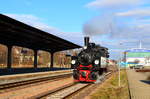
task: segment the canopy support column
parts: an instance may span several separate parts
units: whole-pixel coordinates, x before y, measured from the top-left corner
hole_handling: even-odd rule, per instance
[[[8,50],[7,59],[7,68],[10,69],[11,69],[12,61],[12,45],[7,45]]]
[[[39,51],[35,50],[34,51],[34,68],[37,68],[38,61],[37,60],[37,52]]]
[[[51,64],[50,68],[53,68],[54,62],[54,52],[51,52]]]

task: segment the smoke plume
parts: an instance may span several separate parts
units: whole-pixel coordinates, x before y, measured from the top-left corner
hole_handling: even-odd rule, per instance
[[[90,36],[101,35],[105,34],[112,33],[115,27],[114,21],[113,20],[113,16],[111,15],[103,15],[101,16],[95,17],[88,21],[83,25],[83,33],[86,35]]]

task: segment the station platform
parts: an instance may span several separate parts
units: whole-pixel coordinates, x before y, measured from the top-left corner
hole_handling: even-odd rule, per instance
[[[23,81],[35,79],[46,77],[56,76],[59,75],[72,73],[72,70],[70,69],[68,70],[58,70],[52,71],[42,72],[28,73],[20,74],[10,75],[6,75],[0,76],[0,84],[14,83],[15,82]]]
[[[131,97],[131,99],[150,99],[150,80],[146,79],[148,78],[149,75],[150,77],[150,71],[149,73],[145,73],[137,72],[136,71],[132,69],[131,71],[131,69],[127,69],[127,74],[128,78],[129,86]]]
[[[0,76],[4,75],[8,75],[19,74],[31,73],[42,72],[53,71],[64,70],[68,70],[71,68],[59,68],[53,67],[55,68],[44,67],[46,68],[13,68],[9,69],[5,68],[4,69],[0,69]]]

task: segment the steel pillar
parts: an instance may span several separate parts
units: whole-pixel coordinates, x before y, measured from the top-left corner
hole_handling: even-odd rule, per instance
[[[39,51],[35,50],[34,51],[34,68],[37,68],[38,61],[37,58],[37,52]]]
[[[54,52],[51,52],[51,64],[50,68],[53,68],[54,62]]]
[[[11,69],[12,61],[12,45],[7,45],[8,50],[7,59],[7,68],[10,69]]]

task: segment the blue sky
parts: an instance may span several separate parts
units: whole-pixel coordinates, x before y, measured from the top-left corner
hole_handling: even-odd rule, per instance
[[[42,19],[42,22],[51,26],[56,27],[66,32],[81,32],[82,30],[82,24],[89,19],[98,14],[97,13],[97,12],[86,8],[84,5],[92,0],[43,0],[21,0],[2,0],[0,4],[0,12],[2,13],[19,14],[33,15]]]
[[[92,41],[102,45],[108,47],[110,52],[111,57],[116,59],[120,57],[119,53],[124,51],[124,50],[137,47],[141,40],[144,48],[150,48],[149,43],[150,45],[150,38],[149,40],[150,34],[150,1],[148,0],[2,0],[0,4],[0,11],[1,13],[23,22],[30,25],[48,32],[73,42],[77,44],[83,45],[83,39],[84,35],[89,35]],[[120,43],[124,44],[120,46]]]

